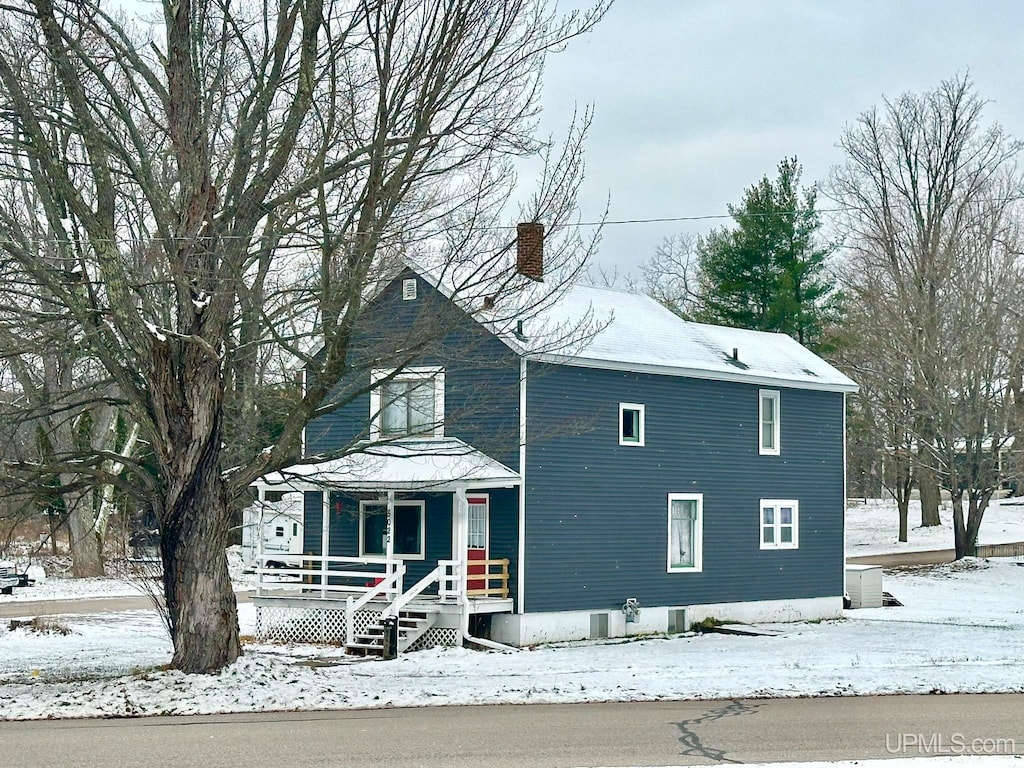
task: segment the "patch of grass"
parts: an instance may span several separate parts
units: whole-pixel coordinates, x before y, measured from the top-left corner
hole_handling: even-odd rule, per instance
[[[58,634],[64,636],[72,634],[72,629],[55,617],[48,617],[38,616],[28,620],[11,619],[9,626],[10,631],[22,630],[42,634]]]

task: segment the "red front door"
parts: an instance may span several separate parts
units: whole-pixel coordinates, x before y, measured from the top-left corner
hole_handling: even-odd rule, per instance
[[[468,500],[468,536],[467,559],[467,591],[487,589],[487,578],[471,578],[486,574],[487,566],[483,563],[487,558],[489,517],[488,500],[487,496],[470,496]]]

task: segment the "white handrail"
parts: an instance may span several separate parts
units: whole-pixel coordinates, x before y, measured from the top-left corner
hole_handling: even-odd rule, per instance
[[[398,615],[399,611],[413,599],[420,594],[429,586],[440,578],[442,568],[439,564],[435,569],[425,576],[410,589],[397,597],[381,614],[382,618]]]
[[[406,569],[404,563],[396,561],[394,573],[382,579],[376,584],[367,588],[367,591],[349,607],[346,608],[347,614],[350,610],[353,613],[362,608],[376,597],[381,594],[392,590],[401,591],[400,583]],[[347,618],[351,618],[350,612]]]
[[[405,571],[405,564],[398,561],[395,565],[395,571],[389,576],[367,589],[366,593],[356,601],[350,596],[346,598],[345,616],[346,644],[352,644],[354,637],[354,615],[356,611],[363,607],[375,597],[385,590],[394,582],[397,590],[401,591],[400,583]]]

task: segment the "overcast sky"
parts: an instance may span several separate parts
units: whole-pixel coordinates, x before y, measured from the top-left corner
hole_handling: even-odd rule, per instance
[[[1024,2],[860,1],[619,0],[595,31],[550,59],[545,79],[543,129],[556,135],[566,129],[576,105],[592,104],[597,112],[587,146],[587,175],[580,203],[585,221],[598,217],[610,195],[612,220],[726,214],[726,204],[739,202],[744,189],[775,169],[782,157],[796,155],[804,166],[804,184],[826,180],[830,167],[843,160],[836,143],[843,127],[886,96],[925,91],[958,74],[968,72],[980,94],[987,99],[986,122],[1000,122],[1010,134],[1024,137]],[[680,232],[703,232],[715,222],[607,225],[597,262],[627,270],[649,257],[662,237]]]

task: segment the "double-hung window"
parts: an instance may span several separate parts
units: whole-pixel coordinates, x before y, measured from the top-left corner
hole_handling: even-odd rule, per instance
[[[702,570],[703,494],[668,494],[668,572],[697,572]]]
[[[443,436],[444,398],[444,368],[407,368],[390,379],[388,371],[374,371],[373,380],[381,382],[371,392],[370,403],[371,431],[374,438],[390,438],[410,436]]]
[[[759,454],[764,455],[780,455],[780,392],[775,390],[759,390]]]
[[[798,502],[794,500],[785,500],[763,499],[760,505],[760,549],[798,549]]]

